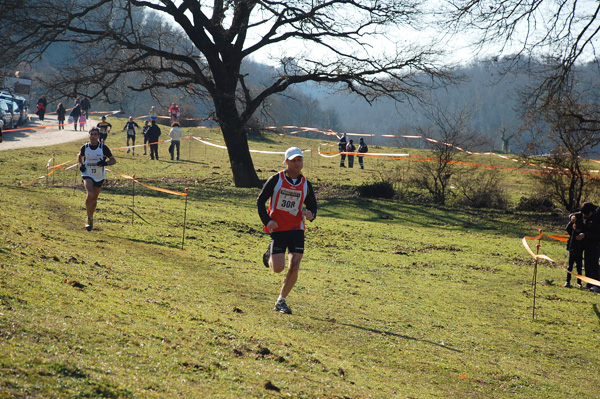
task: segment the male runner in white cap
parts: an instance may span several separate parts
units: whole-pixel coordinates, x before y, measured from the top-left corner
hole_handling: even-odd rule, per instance
[[[303,153],[298,147],[291,147],[286,151],[284,163],[288,165],[286,169],[270,177],[265,184],[257,199],[258,214],[265,227],[265,231],[271,235],[271,242],[269,248],[263,256],[263,263],[277,274],[285,269],[285,251],[288,250],[289,267],[278,298],[275,305],[275,310],[285,314],[293,313],[286,302],[287,295],[290,293],[298,278],[299,267],[304,251],[304,219],[311,221],[316,217],[317,205],[315,194],[311,184],[301,173],[303,165]],[[268,211],[264,206],[269,199]],[[307,207],[303,212],[303,205]]]

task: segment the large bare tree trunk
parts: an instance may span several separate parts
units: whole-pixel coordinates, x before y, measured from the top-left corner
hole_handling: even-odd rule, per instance
[[[248,142],[244,127],[236,117],[226,118],[219,118],[224,139],[227,147],[234,183],[236,187],[260,187],[260,182],[254,168],[253,161],[250,154]]]

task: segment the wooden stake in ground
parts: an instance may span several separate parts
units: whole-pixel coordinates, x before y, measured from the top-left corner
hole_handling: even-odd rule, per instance
[[[533,280],[532,284],[534,289],[533,299],[533,303],[532,320],[536,319],[535,318],[536,297],[537,279],[537,273],[538,259],[537,255],[539,255],[540,244],[541,238],[541,229],[540,231],[540,236],[538,244],[536,244],[536,255],[534,267],[534,271]]]
[[[135,204],[135,174],[133,174],[132,177],[132,225],[134,224],[134,220],[135,210],[134,212]]]
[[[185,230],[186,228],[186,224],[187,206],[187,199],[189,195],[189,188],[186,187],[185,190],[186,194],[185,197],[184,216],[183,230],[182,239],[181,249],[183,250],[184,248]]]

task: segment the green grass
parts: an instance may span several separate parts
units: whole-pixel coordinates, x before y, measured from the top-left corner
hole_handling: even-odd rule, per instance
[[[262,397],[325,398],[529,398],[596,397],[600,380],[600,315],[598,294],[561,287],[565,272],[545,262],[539,265],[535,321],[532,317],[533,293],[533,261],[521,246],[521,238],[541,228],[547,233],[559,233],[564,218],[560,216],[422,206],[356,198],[348,188],[375,179],[374,160],[366,159],[367,170],[340,170],[336,160],[307,153],[304,172],[317,186],[319,205],[317,221],[308,224],[305,255],[297,284],[287,300],[295,313],[289,317],[272,311],[283,277],[269,272],[260,261],[268,241],[256,213],[255,200],[260,190],[233,188],[225,151],[193,141],[182,142],[182,162],[154,162],[119,151],[107,185],[100,196],[94,231],[85,232],[84,194],[76,171],[62,171],[28,186],[18,185],[45,174],[45,164],[54,154],[57,164],[74,158],[81,143],[0,153],[0,398],[258,398]],[[185,199],[135,186],[135,217],[132,225],[132,184],[115,173],[134,175],[145,183],[181,192],[189,186],[185,246],[181,251]],[[290,145],[316,149],[318,141],[268,135],[251,142],[252,149],[283,151]],[[264,179],[281,168],[281,155],[254,154],[255,167]],[[567,256],[563,244],[544,239],[540,251],[561,262]],[[506,174],[511,188],[532,183],[526,177]],[[219,139],[218,131],[190,129],[186,133]],[[125,144],[124,133],[108,137],[111,148]],[[159,149],[164,160],[168,154],[164,145]]]

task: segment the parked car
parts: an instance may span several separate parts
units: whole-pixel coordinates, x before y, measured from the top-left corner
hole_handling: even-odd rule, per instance
[[[26,98],[22,96],[16,95],[15,100],[19,106],[22,116],[22,123],[24,123],[28,121],[29,108],[29,102]]]
[[[15,126],[15,119],[13,115],[12,109],[12,105],[9,106],[8,102],[0,98],[0,119],[2,119],[4,123],[4,129],[13,129]]]
[[[13,124],[15,127],[21,125],[25,123],[28,117],[26,108],[27,101],[25,98],[18,96],[14,96],[9,93],[5,92],[0,92],[0,99],[6,101],[13,115],[14,120]]]

